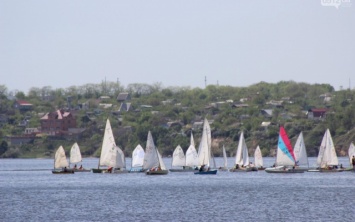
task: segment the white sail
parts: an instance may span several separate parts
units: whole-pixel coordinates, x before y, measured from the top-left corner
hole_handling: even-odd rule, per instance
[[[226,151],[224,145],[223,146],[222,150],[223,154],[224,168],[227,168],[228,164],[227,156]]]
[[[307,166],[309,165],[308,160],[307,151],[306,153],[306,148],[303,137],[303,133],[301,132],[299,135],[297,140],[294,146],[294,152],[296,164],[300,166]]]
[[[199,164],[199,160],[197,152],[194,145],[190,145],[186,152],[186,161],[185,165],[191,167],[198,166]]]
[[[192,132],[191,131],[190,144],[191,145],[195,147],[195,144]]]
[[[132,155],[132,167],[141,167],[143,166],[144,158],[145,153],[143,147],[142,149],[141,145],[137,145],[137,147],[133,150]]]
[[[178,145],[175,149],[173,153],[172,164],[173,168],[174,166],[176,167],[180,166],[182,166],[180,167],[185,166],[186,161],[185,158],[184,152],[180,145]]]
[[[249,166],[249,159],[248,150],[244,137],[244,133],[242,132],[239,138],[239,141],[237,150],[236,155],[235,164],[238,164],[240,166]]]
[[[167,170],[167,169],[164,163],[161,155],[158,150],[157,148],[156,150],[158,157],[159,161],[159,165],[162,170]]]
[[[263,160],[262,153],[259,146],[257,146],[257,147],[254,154],[254,162],[255,166],[259,168],[262,167],[263,167]]]
[[[353,143],[351,143],[349,147],[348,152],[350,164],[352,167],[352,159],[354,155],[355,157],[355,147]]]
[[[319,166],[322,168],[329,166],[334,166],[338,165],[338,159],[336,153],[335,148],[329,129],[327,129],[323,137],[322,142],[320,147],[318,156],[317,161],[318,166]]]
[[[206,118],[204,121],[202,136],[201,139],[199,146],[198,152],[199,160],[199,164],[200,166],[204,165],[208,167],[210,166],[211,150],[211,146],[210,148],[211,142],[211,133],[209,124]]]
[[[115,148],[117,153],[116,160],[116,164],[115,168],[121,168],[119,169],[126,168],[126,164],[124,152],[117,146]]]
[[[55,159],[54,168],[56,169],[65,167],[69,167],[68,161],[67,161],[65,152],[63,147],[61,145],[57,150],[55,154]]]
[[[82,157],[81,154],[80,149],[77,143],[74,143],[71,148],[70,153],[70,160],[69,162],[73,164],[74,164],[78,163],[82,161]]]
[[[115,167],[116,157],[117,155],[115,151],[114,153],[114,147],[115,149],[116,145],[113,134],[111,126],[109,119],[107,119],[104,135],[101,151],[99,166],[104,166]],[[113,154],[114,156],[114,157],[112,156]]]
[[[143,165],[143,169],[150,169],[155,167],[159,167],[159,159],[154,142],[150,131],[149,130],[147,140],[146,149],[144,157]]]

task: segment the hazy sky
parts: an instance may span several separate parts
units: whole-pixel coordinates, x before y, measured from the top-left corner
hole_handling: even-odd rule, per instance
[[[349,78],[353,89],[355,85],[355,0],[337,7],[321,5],[321,0],[296,0],[292,1],[276,0],[261,1],[251,0],[127,0],[123,1],[115,0],[96,1],[90,0],[0,0],[0,85],[6,85],[10,91],[16,89],[26,92],[32,87],[51,86],[53,89],[84,85],[88,83],[100,83],[104,80],[117,82],[117,78],[125,86],[131,83],[151,83],[160,82],[165,86],[187,86],[203,88],[207,76],[207,84],[246,86],[263,81],[273,83],[292,80],[297,82],[318,83],[330,83],[337,91],[340,87],[349,88]]]

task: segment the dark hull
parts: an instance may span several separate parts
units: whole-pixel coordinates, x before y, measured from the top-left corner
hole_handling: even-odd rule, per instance
[[[246,168],[234,169],[230,169],[230,172],[249,172],[258,171],[258,168],[254,167],[250,167]]]
[[[74,174],[74,171],[70,170],[64,171],[60,171],[52,170],[52,173],[55,174]]]
[[[169,169],[170,172],[195,172],[199,170],[191,169]]]
[[[158,170],[156,171],[148,171],[147,170],[146,175],[167,175],[169,171],[167,170]]]
[[[217,170],[210,170],[208,171],[200,171],[193,173],[196,175],[209,175],[209,174],[213,175],[217,174]]]
[[[107,171],[107,169],[101,169],[93,168],[92,171],[94,173],[106,173]]]

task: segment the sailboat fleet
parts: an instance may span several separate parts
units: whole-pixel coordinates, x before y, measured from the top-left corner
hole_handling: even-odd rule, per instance
[[[69,163],[62,145],[55,153],[53,174],[72,174],[76,172],[111,173],[144,172],[148,175],[165,175],[169,172],[193,172],[197,175],[210,174],[216,174],[217,170],[235,172],[249,172],[263,170],[268,173],[290,173],[317,172],[341,172],[346,169],[338,166],[339,164],[334,145],[329,129],[327,129],[323,137],[319,150],[316,168],[310,169],[306,149],[302,132],[300,133],[294,146],[293,147],[283,126],[280,127],[276,157],[275,164],[271,167],[265,169],[261,150],[259,146],[256,147],[254,154],[254,164],[250,162],[248,149],[244,137],[244,132],[241,132],[239,139],[238,146],[236,150],[234,166],[228,170],[227,156],[224,144],[222,148],[223,160],[223,165],[217,169],[211,147],[211,130],[208,120],[204,119],[201,141],[196,152],[195,144],[192,132],[190,138],[190,144],[185,153],[179,144],[173,152],[171,168],[168,170],[157,147],[155,146],[152,134],[148,131],[147,141],[145,151],[140,144],[133,150],[132,154],[131,169],[126,171],[126,162],[124,153],[121,148],[116,145],[109,119],[107,119],[105,129],[101,150],[98,167],[90,170],[82,167],[82,157],[78,143],[73,144],[70,150]],[[355,160],[355,145],[351,143],[348,150],[349,161],[351,166]],[[355,170],[352,167],[345,170]]]

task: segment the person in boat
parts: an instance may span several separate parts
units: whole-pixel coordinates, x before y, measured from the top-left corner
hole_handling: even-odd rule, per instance
[[[235,167],[235,169],[239,169],[239,164],[236,164]]]
[[[67,167],[64,167],[64,170],[62,171],[67,172]]]
[[[82,165],[80,165],[79,170],[82,170],[83,169]]]
[[[75,164],[73,168],[73,169],[77,169],[77,165]]]
[[[204,171],[205,165],[203,165],[201,166],[199,171],[201,172]]]
[[[113,167],[109,167],[107,170],[107,172],[112,173]]]
[[[352,159],[352,164],[354,171],[355,169],[355,156],[353,154]]]

